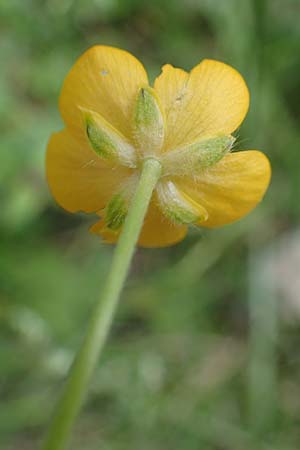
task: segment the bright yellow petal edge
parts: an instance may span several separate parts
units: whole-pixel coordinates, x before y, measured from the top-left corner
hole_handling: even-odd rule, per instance
[[[239,72],[227,64],[213,60],[205,59],[188,73],[180,69],[175,68],[168,64],[162,67],[162,72],[155,80],[154,87],[165,109],[167,134],[165,142],[165,151],[197,141],[201,138],[214,136],[221,133],[230,134],[236,130],[244,120],[249,108],[250,97],[248,88],[245,81]]]
[[[180,188],[203,206],[208,211],[208,219],[199,225],[210,228],[218,227],[235,222],[251,212],[263,198],[270,183],[271,177],[271,168],[269,160],[262,152],[255,150],[246,150],[228,154],[220,161],[200,176],[193,179],[184,178],[177,181]]]
[[[66,126],[72,130],[74,134],[80,135],[82,130],[82,120],[78,106],[96,112],[127,138],[131,137],[129,123],[136,95],[139,89],[148,84],[147,74],[142,64],[129,52],[108,46],[97,45],[87,50],[75,63],[67,75],[64,81],[59,101],[59,107]]]
[[[47,177],[50,189],[57,202],[69,212],[82,211],[102,215],[111,198],[121,192],[129,178],[138,174],[136,170],[103,160],[93,152],[86,137],[81,110],[88,109],[98,114],[135,146],[132,130],[132,120],[135,101],[141,89],[148,84],[147,75],[141,63],[128,52],[111,47],[95,46],[83,54],[71,69],[64,82],[60,99],[60,107],[67,129],[52,135],[48,145],[46,163]],[[249,106],[249,91],[243,78],[236,70],[226,64],[211,60],[204,60],[189,73],[168,65],[164,66],[162,74],[155,80],[154,87],[166,121],[165,138],[161,153],[193,143],[197,140],[232,133],[243,121]],[[209,214],[198,226],[213,228],[234,222],[249,213],[262,199],[270,182],[271,172],[270,164],[264,153],[254,150],[226,154],[218,163],[198,173],[187,176],[169,176],[180,192],[189,197]],[[138,243],[142,247],[161,247],[173,245],[185,238],[188,229],[187,225],[174,223],[163,214],[157,203],[157,196],[154,192]],[[116,232],[104,227],[106,222],[102,219],[90,228],[92,232],[102,236],[106,242],[116,243],[120,230]]]

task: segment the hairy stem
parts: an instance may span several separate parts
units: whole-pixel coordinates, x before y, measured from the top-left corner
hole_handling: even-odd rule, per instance
[[[70,373],[42,450],[65,450],[68,442],[73,424],[78,414],[89,384],[91,376],[95,367],[111,326],[113,318],[123,286],[127,276],[138,239],[153,191],[161,173],[161,165],[157,160],[150,158],[144,161],[139,183],[127,215],[114,255],[110,271],[96,307],[92,315],[85,338],[71,368]]]

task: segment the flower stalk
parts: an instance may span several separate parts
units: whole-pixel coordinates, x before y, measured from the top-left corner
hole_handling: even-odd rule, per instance
[[[93,372],[109,332],[120,295],[129,270],[136,245],[151,198],[154,189],[161,174],[161,163],[153,158],[149,158],[144,161],[139,182],[131,203],[114,255],[110,271],[103,290],[94,311],[84,340],[71,368],[70,373],[43,447],[42,450],[65,450],[68,443],[73,424],[78,414],[83,401]]]

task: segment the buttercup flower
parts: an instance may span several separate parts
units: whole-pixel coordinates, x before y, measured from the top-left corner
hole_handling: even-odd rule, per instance
[[[116,242],[122,228],[145,158],[155,158],[162,164],[161,176],[154,191],[139,240],[140,245],[150,247],[171,245],[183,239],[189,224],[204,227],[216,227],[236,221],[253,209],[262,198],[269,184],[271,171],[269,162],[264,154],[256,150],[231,152],[235,139],[231,134],[241,125],[249,106],[249,94],[246,84],[238,72],[226,64],[211,60],[204,60],[189,73],[165,64],[153,87],[150,87],[145,69],[137,59],[125,51],[105,46],[95,46],[82,55],[70,71],[64,83],[60,99],[60,109],[66,128],[52,135],[47,149],[47,177],[52,193],[59,204],[69,212],[83,211],[87,213],[96,213],[102,218],[90,229],[109,242]]]

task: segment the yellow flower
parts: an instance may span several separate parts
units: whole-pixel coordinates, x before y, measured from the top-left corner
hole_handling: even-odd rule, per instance
[[[144,67],[138,60],[126,51],[104,46],[95,46],[81,56],[69,73],[64,82],[60,99],[60,109],[66,128],[52,135],[47,149],[47,177],[52,193],[59,204],[69,212],[83,211],[87,213],[96,213],[102,218],[90,229],[109,242],[116,242],[121,229],[139,176],[142,160],[152,157],[161,161],[162,173],[153,194],[138,243],[149,248],[171,245],[183,239],[190,223],[204,227],[216,227],[236,221],[253,209],[262,198],[269,184],[271,172],[269,161],[264,154],[256,150],[231,152],[234,140],[231,134],[239,127],[247,112],[249,105],[249,94],[246,84],[238,72],[226,64],[211,60],[204,60],[189,73],[166,64],[151,89]]]

